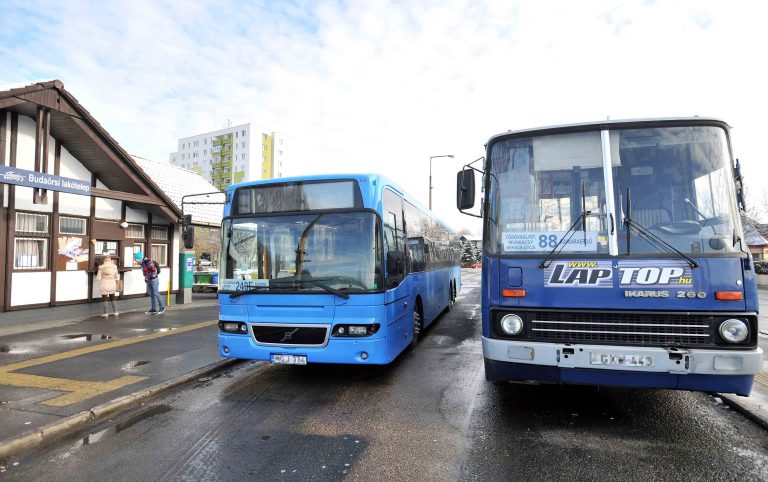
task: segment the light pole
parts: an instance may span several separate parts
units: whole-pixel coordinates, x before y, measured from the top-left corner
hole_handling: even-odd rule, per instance
[[[430,158],[429,173],[429,208],[431,211],[432,207],[432,188],[433,190],[432,181],[432,160],[435,158],[440,158],[447,157],[452,158],[455,156],[451,155],[438,155],[436,156],[431,156]]]

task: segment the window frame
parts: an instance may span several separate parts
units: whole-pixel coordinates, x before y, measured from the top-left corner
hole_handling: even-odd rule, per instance
[[[17,232],[32,235],[50,235],[50,214],[48,213],[33,212],[27,211],[15,211],[15,232]],[[19,229],[20,222],[19,221],[19,215],[25,215],[38,216],[44,218],[46,221],[46,228],[44,231],[34,230],[23,230]]]
[[[150,258],[158,263],[159,266],[164,267],[168,267],[168,255],[169,247],[168,243],[150,243]],[[161,261],[161,260],[156,257],[153,252],[156,247],[165,249],[164,255],[165,259]]]
[[[14,237],[13,244],[14,244],[13,259],[13,271],[24,272],[38,272],[49,271],[49,244],[48,246],[49,238],[47,237],[21,236],[19,237]],[[42,242],[43,244],[42,254],[43,262],[42,264],[38,263],[38,266],[32,267],[21,267],[17,265],[18,253],[18,241],[29,241]]]
[[[150,229],[150,238],[151,240],[167,242],[170,241],[169,229],[168,226],[160,225],[152,225]],[[164,237],[155,237],[155,230],[161,230],[161,229],[165,231]]]
[[[125,239],[145,239],[146,231],[146,227],[144,224],[136,223],[129,223],[126,229]],[[141,227],[141,236],[135,236],[129,235],[132,228],[136,228]]]
[[[87,219],[85,218],[73,216],[62,216],[60,215],[58,219],[59,221],[58,232],[59,234],[75,236],[87,236]],[[72,220],[77,220],[82,222],[82,232],[76,232],[78,233],[70,232],[63,232],[61,228],[62,222],[63,219]]]

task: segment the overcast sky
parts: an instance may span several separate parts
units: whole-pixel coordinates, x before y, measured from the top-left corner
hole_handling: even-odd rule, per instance
[[[724,119],[734,127],[734,154],[741,159],[751,192],[761,193],[768,177],[768,158],[759,126],[768,106],[765,52],[768,45],[768,3],[753,1],[433,1],[354,1],[258,2],[194,1],[112,2],[3,0],[0,4],[0,85],[23,86],[35,81],[59,79],[129,153],[165,162],[180,138],[248,121],[278,132],[288,139],[286,175],[341,172],[379,172],[391,177],[426,205],[428,201],[429,156],[450,154],[456,157],[433,160],[433,210],[456,228],[479,229],[476,222],[455,210],[455,174],[462,164],[482,156],[489,136],[511,129],[610,119],[699,115]]]

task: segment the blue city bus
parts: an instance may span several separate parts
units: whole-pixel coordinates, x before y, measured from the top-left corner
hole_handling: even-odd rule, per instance
[[[388,179],[377,175],[330,175],[272,179],[233,185],[227,188],[222,227],[222,248],[219,285],[219,341],[221,357],[262,360],[283,364],[332,363],[357,364],[386,364],[392,362],[406,347],[415,345],[421,332],[443,312],[453,307],[460,284],[458,235]]]
[[[744,242],[740,217],[743,201],[740,169],[732,154],[728,124],[717,119],[677,118],[628,121],[609,121],[507,132],[490,138],[482,169],[468,165],[458,175],[457,205],[462,212],[475,206],[475,176],[483,175],[483,210],[466,213],[483,217],[482,308],[482,339],[486,378],[491,381],[518,381],[678,389],[749,395],[755,374],[762,370],[763,352],[758,346],[758,301],[755,268]]]

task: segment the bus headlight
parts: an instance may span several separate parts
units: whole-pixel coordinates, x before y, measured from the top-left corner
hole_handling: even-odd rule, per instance
[[[515,314],[507,314],[502,317],[500,321],[500,326],[503,332],[508,335],[517,335],[522,332],[523,326],[523,321],[521,317]]]
[[[237,322],[219,321],[218,325],[220,331],[227,333],[232,333],[247,334],[248,330],[246,324],[241,322]]]
[[[374,335],[379,329],[381,324],[375,323],[374,324],[356,325],[336,325],[333,330],[332,335],[338,337],[364,337]]]
[[[728,342],[733,343],[740,343],[747,339],[749,335],[749,327],[743,320],[737,319],[727,319],[719,325],[719,332],[721,337]]]

